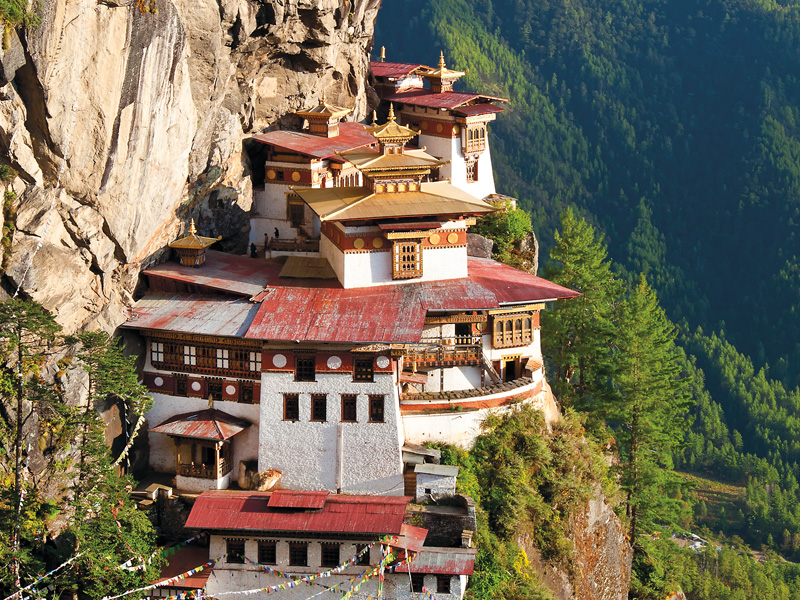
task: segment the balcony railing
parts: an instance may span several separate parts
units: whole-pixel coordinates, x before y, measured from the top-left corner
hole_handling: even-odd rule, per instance
[[[431,343],[411,344],[406,346],[405,360],[407,365],[413,369],[423,367],[474,366],[482,365],[483,355],[480,339],[469,336],[431,340]]]
[[[291,240],[275,239],[269,240],[268,249],[272,251],[308,252],[318,252],[320,243],[318,239],[297,238]]]
[[[189,477],[208,479],[218,479],[224,476],[231,471],[230,463],[227,459],[221,458],[218,465],[206,465],[193,463],[180,465],[178,471],[178,475]]]

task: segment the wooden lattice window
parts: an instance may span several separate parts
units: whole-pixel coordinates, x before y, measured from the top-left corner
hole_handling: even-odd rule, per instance
[[[374,368],[373,357],[369,356],[369,357],[354,358],[354,371],[353,380],[359,382],[372,382],[374,378]]]
[[[241,381],[240,384],[240,402],[247,404],[254,404],[254,386],[253,382]]]
[[[288,421],[299,421],[299,394],[284,394],[284,415],[283,420]]]
[[[188,397],[188,378],[185,376],[176,376],[175,381],[175,395],[177,396]]]
[[[423,273],[422,268],[422,249],[420,240],[396,240],[393,245],[393,279],[405,279],[422,277]]]
[[[529,314],[517,314],[515,315],[499,315],[494,317],[493,332],[493,348],[517,347],[530,344],[533,340],[533,317]]]
[[[436,575],[437,583],[437,587],[436,591],[440,594],[444,593],[448,594],[451,593],[451,575]]]
[[[228,539],[226,542],[227,563],[242,564],[245,562],[245,541],[241,539]]]
[[[321,543],[321,566],[328,567],[334,567],[340,565],[340,552],[341,544],[337,543]]]
[[[258,540],[258,563],[264,565],[273,565],[277,564],[277,542],[270,540]]]
[[[308,566],[308,542],[294,542],[289,544],[289,566]]]
[[[424,586],[424,574],[420,573],[410,573],[411,585],[411,592],[416,593],[422,593]]]
[[[255,372],[261,372],[261,352],[255,352],[251,351],[249,354],[249,370]]]
[[[207,379],[206,385],[207,397],[216,401],[221,401],[223,392],[223,381],[220,379]]]
[[[327,396],[324,394],[313,394],[311,397],[311,421],[326,421],[327,413]]]
[[[370,565],[370,552],[369,548],[367,544],[360,544],[356,545],[356,549],[358,558],[355,564],[358,565]]]
[[[346,395],[342,395],[341,421],[346,422],[357,422],[357,397],[353,394],[348,394]]]
[[[296,370],[296,381],[311,382],[315,382],[315,368],[316,358],[312,356],[301,357],[303,356],[297,356],[295,360]]]
[[[384,422],[384,409],[385,399],[383,395],[369,395],[369,422]]]
[[[468,159],[465,161],[466,173],[466,181],[470,183],[478,181],[478,161],[476,157],[472,159]]]

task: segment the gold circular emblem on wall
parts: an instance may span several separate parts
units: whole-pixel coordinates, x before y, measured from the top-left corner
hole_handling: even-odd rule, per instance
[[[356,238],[354,242],[354,247],[357,249],[361,249],[364,247],[365,243],[363,239],[361,238]]]
[[[432,245],[436,245],[440,242],[440,238],[439,234],[434,233],[429,237],[429,241]]]
[[[299,172],[293,172],[292,175],[292,180],[296,182],[300,180],[301,177]]]
[[[319,173],[315,171],[315,172],[312,173],[312,180],[315,184],[316,183],[319,181]]]
[[[447,240],[450,244],[454,244],[458,242],[458,234],[454,232],[455,233],[450,233],[447,238]]]
[[[373,238],[372,243],[373,247],[377,249],[383,247],[384,243],[383,238],[379,237],[375,237],[377,238]]]
[[[453,129],[452,129],[454,134],[458,134],[460,130],[459,126],[456,123],[454,126],[453,124]]]
[[[268,170],[266,174],[268,179],[273,180],[271,179],[275,179],[276,175],[276,172],[273,170]]]
[[[420,125],[420,128],[423,130],[427,130],[428,126],[428,122],[427,121],[423,121]]]
[[[438,124],[437,123],[436,128],[437,133],[441,133],[443,131],[443,127],[442,124]]]

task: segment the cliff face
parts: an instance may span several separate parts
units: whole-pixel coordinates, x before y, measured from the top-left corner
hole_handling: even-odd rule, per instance
[[[4,257],[4,289],[13,292],[21,282],[23,291],[53,311],[66,330],[95,327],[111,330],[124,319],[123,308],[129,303],[141,269],[158,258],[166,244],[181,232],[183,223],[193,216],[202,235],[223,236],[222,249],[245,251],[252,188],[249,161],[242,145],[245,136],[293,118],[292,111],[314,105],[325,91],[330,101],[355,108],[353,117],[360,120],[378,100],[366,85],[373,27],[380,0],[159,0],[55,0],[41,4],[41,25],[13,39],[0,64],[0,153],[19,176],[6,184],[17,194],[15,228],[10,255]]]

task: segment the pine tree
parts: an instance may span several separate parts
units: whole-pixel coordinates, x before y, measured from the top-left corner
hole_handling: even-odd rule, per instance
[[[555,371],[549,382],[563,405],[572,405],[578,409],[595,411],[599,409],[598,400],[604,393],[610,368],[611,346],[615,331],[613,320],[614,309],[622,294],[622,284],[611,271],[603,238],[583,219],[576,218],[571,208],[567,209],[561,217],[561,231],[555,234],[556,245],[549,254],[552,261],[545,270],[545,277],[556,283],[581,293],[579,297],[557,303],[555,308],[543,313],[543,350]]]
[[[676,329],[668,320],[653,291],[642,277],[619,308],[618,331],[615,341],[613,387],[616,397],[609,405],[608,412],[617,442],[621,463],[621,486],[626,495],[626,507],[630,522],[630,535],[633,545],[646,525],[666,517],[669,504],[667,489],[670,485],[670,474],[664,467],[671,468],[671,453],[681,442],[686,425],[685,415],[689,408],[687,389],[689,380],[681,374],[682,352],[675,346]]]

